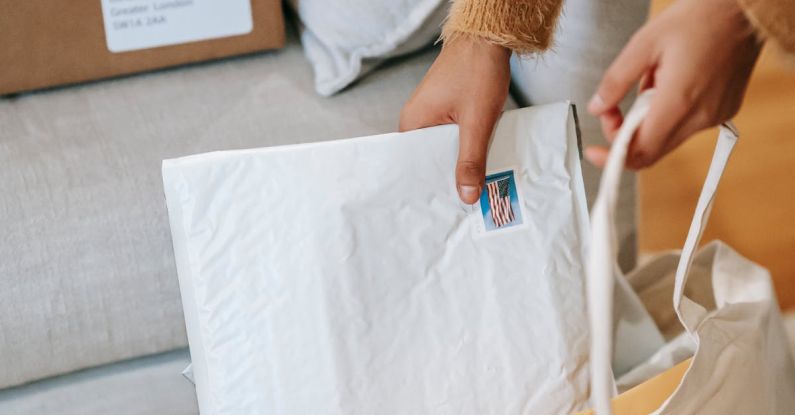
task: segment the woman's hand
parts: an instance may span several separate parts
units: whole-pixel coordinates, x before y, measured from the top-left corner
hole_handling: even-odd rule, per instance
[[[400,122],[400,131],[404,131],[443,124],[457,123],[460,127],[460,141],[456,175],[457,190],[462,201],[471,205],[479,199],[485,175],[485,166],[489,143],[493,128],[500,115],[507,96],[510,81],[509,50],[474,37],[460,36],[445,45],[426,75],[402,110]]]
[[[589,112],[600,117],[604,135],[611,140],[624,120],[617,104],[639,80],[641,89],[654,87],[658,90],[653,98],[649,112],[632,141],[627,160],[627,167],[638,169],[651,165],[697,131],[720,124],[735,115],[739,109],[754,65],[762,45],[754,37],[751,26],[735,0],[679,0],[639,30],[608,69],[588,107]],[[603,147],[586,148],[586,157],[597,166],[604,166],[608,150]]]

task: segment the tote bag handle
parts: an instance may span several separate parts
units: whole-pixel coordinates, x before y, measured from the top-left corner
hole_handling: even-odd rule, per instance
[[[613,345],[612,340],[613,293],[616,276],[620,271],[616,263],[618,251],[615,222],[615,212],[621,174],[625,163],[628,149],[633,135],[647,114],[655,91],[649,90],[640,95],[627,115],[612,145],[601,179],[599,192],[591,214],[591,231],[590,252],[586,268],[587,280],[587,295],[591,341],[591,387],[592,403],[598,415],[611,415],[610,400],[615,390],[611,366]],[[689,269],[708,218],[717,187],[738,136],[735,127],[729,122],[722,125],[711,164],[701,192],[677,269],[673,299],[674,307],[681,322],[690,334],[707,311],[683,295]]]

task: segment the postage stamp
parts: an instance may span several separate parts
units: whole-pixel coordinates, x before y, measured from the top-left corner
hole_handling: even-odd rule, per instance
[[[481,215],[485,232],[489,232],[518,226],[522,225],[523,221],[515,177],[513,170],[507,170],[486,176],[485,183],[480,200]]]

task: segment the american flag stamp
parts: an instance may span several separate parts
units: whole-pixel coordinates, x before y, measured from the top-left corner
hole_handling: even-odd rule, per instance
[[[485,185],[481,195],[480,202],[481,214],[485,231],[489,232],[518,226],[523,223],[522,213],[520,205],[514,172],[513,170],[509,170],[488,175],[485,180]]]

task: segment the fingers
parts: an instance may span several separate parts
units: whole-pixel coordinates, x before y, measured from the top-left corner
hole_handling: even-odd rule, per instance
[[[605,112],[599,117],[603,134],[607,141],[611,143],[613,142],[618,131],[623,122],[623,115],[618,107],[615,107],[610,110]],[[599,168],[603,168],[606,163],[609,152],[609,148],[604,146],[590,146],[585,148],[584,153],[585,158],[592,164]]]
[[[472,204],[479,200],[485,175],[485,167],[491,133],[499,115],[499,108],[494,116],[485,116],[481,114],[459,122],[459,150],[455,173],[457,191],[461,200],[465,203]],[[427,111],[418,111],[414,108],[423,108],[423,106],[416,107],[411,102],[406,104],[401,114],[399,128],[400,132],[437,125],[451,123],[455,121],[452,117],[441,118],[438,113]]]
[[[654,163],[678,146],[688,137],[700,129],[698,123],[693,121],[692,117],[687,117],[691,106],[685,98],[676,94],[677,88],[665,88],[657,93],[650,106],[649,113],[634,136],[628,152],[626,164],[628,168],[637,169],[645,168]],[[623,121],[623,117],[617,108],[613,108],[600,116],[602,131],[609,143],[613,141]],[[605,162],[609,151],[607,147],[592,146],[585,150],[585,157],[597,167],[602,168]]]
[[[586,148],[584,153],[585,157],[590,163],[599,168],[603,168],[605,166],[609,152],[609,148],[601,146],[591,146]]]
[[[483,117],[472,121],[465,121],[460,123],[460,138],[458,159],[455,172],[458,193],[463,203],[474,204],[480,197],[485,175],[485,168],[489,143],[496,118]]]
[[[664,146],[661,151],[661,157],[662,157],[676,149],[689,138],[698,132],[704,129],[713,126],[711,125],[704,125],[699,117],[686,116],[676,129],[671,133]]]
[[[606,139],[609,143],[613,142],[618,131],[623,122],[623,115],[618,107],[614,107],[600,116],[600,122],[603,134]],[[590,146],[584,149],[584,156],[590,163],[599,168],[603,168],[606,162],[609,151],[609,148],[604,146]]]
[[[627,158],[627,166],[634,169],[644,168],[659,160],[666,152],[666,144],[678,130],[691,106],[681,93],[684,89],[676,87],[667,87],[659,90],[652,100],[648,114],[642,123],[631,144]]]
[[[612,143],[618,130],[623,122],[623,115],[618,107],[614,107],[613,109],[607,111],[600,116],[600,122],[603,134],[607,141]]]
[[[635,35],[610,66],[601,81],[595,94],[588,105],[588,111],[594,115],[599,115],[618,106],[619,103],[652,64],[652,49],[646,40],[646,36]]]
[[[647,70],[641,78],[639,82],[639,91],[642,92],[652,88],[655,86],[655,67],[651,67],[647,69]]]

